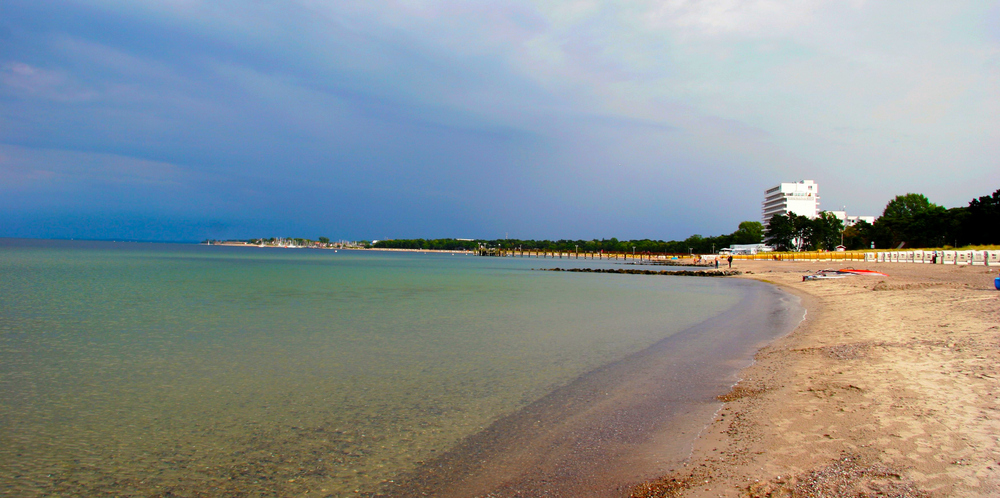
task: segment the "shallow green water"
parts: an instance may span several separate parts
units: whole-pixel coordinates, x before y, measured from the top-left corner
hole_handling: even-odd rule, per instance
[[[371,491],[454,445],[457,441],[593,369],[623,357],[728,308],[739,299],[739,290],[721,280],[530,271],[541,266],[595,266],[612,263],[373,252],[329,251],[0,239],[0,491],[19,495],[90,494],[198,496],[243,492],[255,495],[313,494],[338,496]]]

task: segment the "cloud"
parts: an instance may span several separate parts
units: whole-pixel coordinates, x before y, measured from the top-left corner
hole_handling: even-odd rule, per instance
[[[816,14],[822,6],[833,2],[825,0],[800,0],[792,2],[776,0],[669,0],[652,4],[647,16],[650,27],[678,29],[686,36],[736,36],[756,38],[770,38],[782,36],[813,22]]]
[[[109,154],[62,150],[43,150],[0,144],[0,189],[9,190],[42,189],[50,188],[75,189],[82,185],[107,185],[175,187],[192,180],[195,176],[176,165],[162,162]]]
[[[36,98],[66,102],[75,102],[91,100],[97,97],[97,92],[86,88],[78,82],[73,80],[65,71],[43,69],[21,62],[7,62],[0,70],[0,83],[8,92],[23,98]]]

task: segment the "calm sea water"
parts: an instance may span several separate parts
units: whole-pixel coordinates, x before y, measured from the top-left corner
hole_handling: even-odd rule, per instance
[[[0,492],[23,496],[60,494],[165,495],[191,496],[236,493],[283,496],[299,494],[343,496],[376,491],[505,415],[509,415],[588,372],[636,352],[727,309],[740,299],[741,289],[724,280],[542,272],[531,268],[612,265],[607,262],[472,257],[463,255],[213,247],[184,245],[18,240],[0,239]]]

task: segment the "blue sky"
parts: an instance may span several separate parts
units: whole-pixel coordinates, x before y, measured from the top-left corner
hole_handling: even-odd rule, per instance
[[[949,208],[1000,188],[1000,1],[729,0],[587,1],[570,2],[121,0],[0,2],[0,237],[190,240],[283,235],[353,239],[429,237],[618,238],[672,239],[732,232],[740,221],[759,219],[763,190],[782,181],[813,179],[819,183],[823,207],[876,216],[893,195],[916,191]]]

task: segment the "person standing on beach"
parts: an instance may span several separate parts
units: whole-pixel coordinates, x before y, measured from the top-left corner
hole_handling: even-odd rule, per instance
[[[733,258],[731,254],[730,254],[727,259],[729,268],[731,269],[732,268],[732,264]]]

